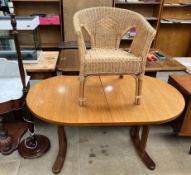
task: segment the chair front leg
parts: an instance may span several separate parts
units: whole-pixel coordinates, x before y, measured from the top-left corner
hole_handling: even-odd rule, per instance
[[[84,106],[85,102],[84,93],[84,89],[86,76],[82,75],[80,75],[80,84],[79,97],[79,104],[80,106]]]
[[[135,103],[136,105],[140,105],[141,104],[141,100],[142,88],[143,79],[143,75],[142,74],[137,76],[136,75],[135,81],[136,79],[136,90],[135,99]]]

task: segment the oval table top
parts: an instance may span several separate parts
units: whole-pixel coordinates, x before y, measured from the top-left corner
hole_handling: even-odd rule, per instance
[[[27,96],[27,104],[32,113],[38,117],[50,123],[62,125],[76,125],[80,126],[97,125],[129,125],[160,124],[174,119],[180,115],[184,108],[185,104],[183,96],[173,87],[165,82],[158,79],[145,76],[143,82],[142,101],[141,105],[134,105],[135,91],[135,79],[131,76],[126,76],[122,79],[118,78],[118,76],[100,76],[89,77],[86,81],[85,89],[86,105],[80,108],[78,101],[79,91],[79,76],[58,76],[44,80],[31,88]]]

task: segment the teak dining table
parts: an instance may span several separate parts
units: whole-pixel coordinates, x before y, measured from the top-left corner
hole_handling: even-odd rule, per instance
[[[149,132],[149,126],[164,123],[174,119],[180,115],[184,108],[185,104],[183,96],[172,86],[158,79],[144,76],[142,95],[142,101],[141,105],[134,105],[135,91],[135,79],[131,76],[125,76],[122,79],[117,76],[100,76],[89,77],[86,82],[85,89],[86,104],[84,107],[80,107],[78,103],[79,89],[79,77],[75,76],[57,76],[52,78],[46,79],[32,87],[28,94],[26,99],[28,107],[33,114],[39,118],[48,122],[58,125],[59,151],[52,169],[53,173],[59,173],[61,170],[65,159],[67,147],[67,141],[64,129],[64,125],[75,126],[92,126],[129,125],[131,126],[130,135],[136,150],[142,160],[147,167],[152,170],[155,169],[155,164],[146,151],[146,145]],[[142,126],[144,128],[140,130]]]

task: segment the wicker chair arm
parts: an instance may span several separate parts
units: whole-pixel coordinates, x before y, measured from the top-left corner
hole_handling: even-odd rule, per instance
[[[75,14],[73,18],[74,28],[77,38],[77,41],[79,49],[80,66],[80,71],[83,72],[83,68],[85,55],[86,51],[86,47],[84,39],[81,28],[79,21],[78,16]]]
[[[80,57],[80,59],[84,59],[86,51],[86,47],[82,32],[76,32],[78,45],[79,49]]]
[[[154,30],[150,25],[150,24],[145,23],[144,26],[143,24],[141,30],[137,32],[137,34],[134,39],[132,43],[129,51],[133,54],[138,57],[141,57],[143,60],[144,62],[146,59],[146,55],[147,55],[149,51],[153,40],[156,34],[155,28]]]

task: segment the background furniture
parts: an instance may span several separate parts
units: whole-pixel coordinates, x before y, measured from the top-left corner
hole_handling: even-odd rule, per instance
[[[46,14],[50,16],[42,17],[41,19],[41,23],[39,27],[39,31],[40,48],[45,49],[57,49],[59,45],[59,44],[63,39],[63,32],[62,13],[62,1],[60,0],[13,0],[14,9],[17,16],[29,16],[33,14]],[[54,23],[55,17],[54,19],[55,15],[58,19],[58,23]],[[26,39],[27,39],[28,44],[30,45],[31,41],[28,41],[28,38],[26,38],[22,38],[24,39],[26,43]],[[42,23],[42,21],[43,20],[46,22]]]
[[[17,29],[19,32],[19,39],[20,43],[22,43],[20,46],[22,58],[24,63],[34,63],[38,62],[38,58],[40,54],[39,45],[38,34],[37,29],[39,25],[39,17],[35,16],[28,16],[24,17],[20,16],[16,16],[17,24]],[[0,32],[1,30],[0,37],[0,57],[3,57],[9,60],[17,60],[13,36],[9,33],[12,29],[12,27],[10,21],[10,16],[8,15],[6,16],[0,16]],[[30,40],[30,44],[29,46],[29,42]]]
[[[127,74],[132,75],[135,79],[136,85],[135,104],[140,104],[141,100],[142,82],[142,77],[145,71],[145,67],[146,55],[148,54],[152,42],[156,32],[145,20],[142,16],[138,14],[128,10],[119,9],[111,7],[98,7],[94,8],[90,8],[79,11],[74,15],[73,21],[78,43],[79,50],[80,66],[80,88],[79,101],[80,105],[84,105],[85,100],[84,95],[84,91],[85,81],[87,76],[94,75],[123,75]],[[134,40],[130,47],[130,51],[129,52],[119,49],[120,42],[125,32],[131,30],[131,28],[136,28],[137,33]],[[92,47],[88,52],[86,49],[83,32],[83,28],[86,33],[90,39]]]
[[[189,45],[191,38],[191,6],[183,4],[184,3],[188,2],[191,4],[191,0],[162,0],[161,16],[160,21],[160,25],[156,44],[156,48],[157,48],[168,54],[172,56],[179,57],[189,56],[187,54],[190,48],[189,49]],[[176,4],[178,3],[183,3],[181,4]]]
[[[191,136],[191,75],[170,75],[168,82],[180,91],[184,97],[186,102],[186,105],[184,111],[181,115],[181,116],[176,119],[176,120],[172,122],[172,126],[174,130],[175,133],[181,136]]]
[[[158,49],[167,54],[174,57],[182,56],[188,56],[187,54],[189,50],[189,44],[191,37],[191,8],[190,4],[183,4],[186,3],[191,3],[190,0],[152,0],[148,1],[146,0],[138,1],[132,2],[134,1],[122,0],[114,0],[114,6],[131,10],[135,11],[142,14],[152,25],[152,26],[156,28],[157,34],[153,44],[153,47]],[[124,39],[122,43],[122,47],[129,46],[132,41],[132,38]]]
[[[183,110],[185,103],[181,94],[174,88],[161,80],[145,76],[144,78],[143,95],[143,103],[140,105],[134,105],[134,99],[135,83],[133,77],[129,76],[125,76],[122,80],[115,76],[93,77],[87,81],[86,90],[88,100],[85,107],[81,108],[78,104],[79,83],[78,76],[58,76],[43,81],[33,87],[28,94],[27,99],[27,104],[29,108],[37,117],[50,123],[58,124],[59,150],[58,155],[53,167],[53,172],[57,173],[61,171],[64,161],[67,147],[66,138],[63,125],[76,126],[94,126],[129,125],[137,125],[131,129],[131,137],[134,143],[136,149],[144,163],[150,169],[155,169],[155,164],[146,151],[146,145],[149,132],[149,125],[161,124],[175,119]],[[140,126],[143,126],[143,133],[139,139]],[[40,92],[44,89],[43,93]]]
[[[43,79],[51,77],[56,75],[56,65],[58,60],[59,52],[57,51],[42,51],[40,55],[39,62],[36,64],[24,64],[24,66],[27,72],[31,77],[31,79]]]
[[[191,1],[189,0],[166,0],[134,1],[136,2],[125,0],[77,0],[73,1],[69,0],[43,0],[45,1],[37,0],[13,0],[16,15],[30,15],[34,13],[41,14],[49,14],[53,16],[56,15],[60,17],[60,24],[51,23],[52,19],[48,18],[50,22],[49,24],[40,26],[39,33],[41,43],[41,47],[44,49],[49,48],[54,49],[58,49],[60,41],[75,41],[74,32],[72,24],[72,17],[78,10],[90,7],[99,6],[113,6],[132,10],[142,14],[150,23],[156,29],[157,33],[156,37],[153,43],[153,47],[161,50],[169,55],[174,57],[179,56],[187,56],[189,49],[189,45],[191,37],[191,11],[190,13],[191,6],[183,4],[176,4],[179,3],[186,3]],[[128,46],[132,42],[132,38],[127,39],[123,39],[122,46]],[[70,52],[65,61],[70,62],[70,57],[71,55]],[[71,58],[72,63],[75,55],[74,53]],[[6,6],[1,8],[7,8]],[[48,35],[50,37],[45,37]],[[168,38],[166,37],[168,34]]]
[[[150,61],[152,62],[147,61],[146,65],[145,74],[153,77],[156,77],[157,73],[157,72],[172,71],[186,71],[187,68],[174,59],[172,56],[168,56],[166,53],[166,59],[158,61]]]
[[[162,51],[165,55],[167,54],[170,58],[178,56],[189,56],[190,45],[191,35],[191,27],[190,23],[191,17],[190,10],[190,6],[182,4],[176,4],[179,3],[190,2],[190,0],[157,0],[132,2],[124,0],[125,1],[119,0],[76,0],[71,2],[71,0],[47,0],[43,1],[39,0],[13,0],[15,10],[17,15],[30,15],[33,13],[46,13],[59,16],[61,20],[60,19],[60,24],[55,24],[51,23],[52,19],[50,17],[50,23],[46,25],[41,25],[39,31],[40,38],[41,42],[41,47],[45,50],[55,50],[62,49],[58,63],[58,70],[62,71],[66,74],[74,73],[77,74],[79,70],[79,61],[76,42],[73,42],[74,36],[73,26],[72,22],[72,18],[75,12],[81,9],[96,6],[114,6],[128,9],[136,11],[144,15],[153,27],[155,27],[157,34],[152,46]],[[124,39],[121,44],[121,47],[126,47],[132,42],[132,38]],[[59,45],[60,41],[67,42],[64,44]],[[8,7],[0,7],[8,11]],[[162,66],[166,69],[169,64]],[[174,19],[179,20],[181,21],[172,20]],[[162,19],[168,19],[165,21]],[[177,70],[176,66],[174,70]],[[89,45],[86,46],[89,48]],[[172,70],[172,67],[169,69]],[[168,34],[168,38],[166,37]]]

